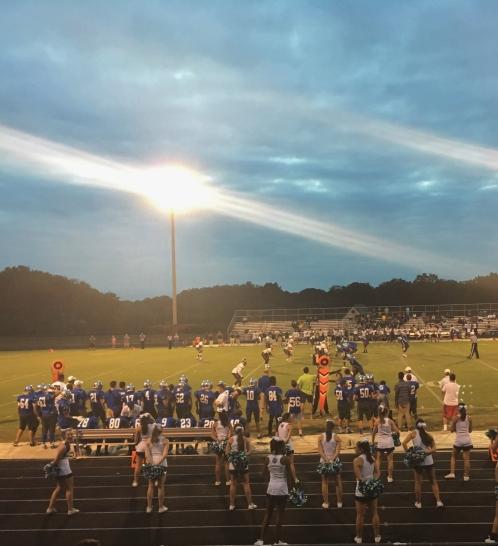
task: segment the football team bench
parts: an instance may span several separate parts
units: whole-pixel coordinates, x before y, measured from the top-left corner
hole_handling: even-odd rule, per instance
[[[80,456],[80,448],[85,445],[92,444],[96,444],[101,447],[110,446],[126,446],[130,447],[134,445],[135,434],[136,430],[132,428],[106,429],[80,429],[76,428],[74,431],[74,448],[76,457]],[[177,444],[191,442],[199,442],[203,441],[207,442],[212,440],[212,433],[210,428],[194,427],[190,428],[163,428],[162,434],[171,442]]]

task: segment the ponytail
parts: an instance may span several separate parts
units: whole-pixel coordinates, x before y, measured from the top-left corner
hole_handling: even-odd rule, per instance
[[[331,420],[327,420],[326,425],[326,434],[325,432],[326,437],[326,441],[329,442],[332,438],[332,433],[335,426],[334,422]]]
[[[422,419],[418,419],[416,423],[416,427],[419,433],[422,443],[427,447],[433,447],[434,445],[434,439],[426,430],[426,426],[427,426],[424,420]]]
[[[357,447],[360,452],[360,453],[365,455],[367,460],[370,464],[373,464],[374,462],[370,445],[368,441],[365,440],[357,442]]]
[[[465,420],[467,416],[467,409],[465,404],[464,403],[460,403],[458,409],[459,413],[459,417],[461,421],[465,421]]]
[[[239,425],[235,429],[236,434],[237,450],[240,451],[244,451],[245,446],[244,441],[244,431],[243,427]]]
[[[149,428],[150,420],[150,416],[147,414],[145,414],[140,417],[140,427],[142,436],[146,435],[147,437]]]

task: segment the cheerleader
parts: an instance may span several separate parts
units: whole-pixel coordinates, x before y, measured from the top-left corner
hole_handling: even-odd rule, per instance
[[[335,423],[329,419],[326,423],[326,431],[319,436],[318,441],[318,452],[320,455],[320,463],[332,463],[340,456],[341,442],[341,438],[334,432]],[[321,474],[321,485],[323,501],[322,508],[329,509],[329,479],[332,475],[335,480],[335,486],[337,498],[337,508],[343,508],[342,498],[343,490],[341,477],[339,471],[335,474]]]
[[[161,427],[156,424],[153,424],[150,437],[145,444],[145,459],[148,464],[163,467],[163,472],[157,480],[152,479],[148,479],[147,500],[146,514],[152,513],[152,505],[154,493],[154,486],[157,485],[158,493],[158,502],[159,506],[158,513],[164,513],[169,509],[164,505],[165,489],[165,484],[167,469],[167,459],[169,448],[169,440],[163,436]]]
[[[46,510],[46,514],[52,514],[56,512],[55,504],[61,490],[64,491],[67,503],[68,510],[67,515],[72,516],[80,511],[73,506],[74,490],[74,481],[73,474],[71,470],[68,458],[72,439],[72,430],[62,431],[62,441],[59,445],[56,452],[55,457],[51,464],[57,468],[57,474],[56,479],[57,483],[55,488],[51,495],[48,508]]]
[[[495,543],[498,539],[498,463],[495,466],[495,484],[496,482],[495,491],[496,502],[495,511],[495,515],[493,523],[491,532],[485,540],[484,543]],[[495,439],[492,444],[493,451],[496,451],[498,448],[498,439]]]
[[[213,422],[212,429],[212,438],[214,442],[226,442],[228,438],[230,426],[229,423],[228,414],[225,410],[218,413],[218,419]],[[222,465],[224,468],[226,485],[231,485],[231,481],[229,477],[228,463],[225,459],[224,452],[220,451],[215,454],[216,457],[215,462],[215,486],[221,486],[221,473]]]
[[[356,535],[353,540],[357,544],[362,544],[363,530],[366,510],[370,507],[372,514],[372,519],[371,521],[374,532],[374,543],[381,543],[380,528],[380,520],[377,507],[377,498],[370,498],[364,495],[360,489],[360,482],[365,482],[374,478],[379,478],[380,473],[379,468],[372,455],[370,445],[367,439],[356,443],[356,452],[357,456],[353,461],[353,468],[356,480],[355,500],[356,512]]]
[[[135,436],[134,440],[135,446],[136,457],[132,487],[137,487],[138,485],[141,469],[145,460],[146,443],[150,438],[154,423],[154,419],[148,412],[140,416],[139,425],[135,430]]]
[[[225,453],[229,461],[229,471],[231,476],[229,496],[230,496],[230,502],[229,511],[235,510],[235,499],[238,480],[240,479],[248,504],[248,509],[253,511],[257,506],[252,501],[252,496],[249,478],[248,465],[241,461],[241,465],[235,462],[230,460],[230,454],[238,453],[243,454],[247,457],[251,451],[251,447],[249,439],[244,436],[244,431],[243,426],[239,425],[235,427],[235,434],[228,440]]]
[[[456,434],[450,461],[450,473],[445,475],[445,479],[455,479],[455,470],[456,458],[459,453],[463,453],[464,469],[463,481],[470,481],[470,452],[473,447],[470,434],[472,431],[472,421],[467,412],[465,404],[460,403],[458,407],[458,415],[453,418],[451,425],[451,432],[455,432]]]
[[[387,480],[389,484],[394,481],[393,476],[393,456],[395,447],[394,444],[393,433],[400,435],[399,434],[399,429],[395,422],[388,417],[388,408],[380,404],[379,409],[379,416],[376,420],[372,434],[372,444],[375,444],[375,440],[377,436],[376,455],[376,463],[380,470],[382,457],[387,457],[388,476]]]
[[[285,454],[285,443],[277,438],[273,438],[270,443],[271,455],[268,456],[265,465],[265,472],[269,473],[270,478],[267,490],[267,506],[262,525],[260,538],[255,542],[255,546],[263,546],[265,533],[268,527],[275,508],[277,512],[276,521],[276,534],[275,539],[272,543],[276,545],[287,545],[281,539],[281,535],[286,503],[289,495],[287,479],[287,471],[290,467],[289,459]]]
[[[300,483],[296,475],[296,471],[294,463],[294,452],[293,445],[291,437],[292,433],[292,425],[290,422],[290,413],[286,412],[282,416],[279,424],[277,430],[276,437],[285,443],[285,453],[288,457],[289,465],[292,477],[295,483]]]
[[[412,442],[413,446],[421,448],[425,451],[426,456],[421,465],[413,468],[414,472],[415,492],[415,501],[414,505],[418,509],[422,508],[421,498],[423,472],[431,484],[432,489],[436,502],[437,509],[445,506],[441,500],[438,483],[436,479],[434,467],[433,455],[436,451],[436,445],[433,438],[426,430],[426,423],[421,419],[416,420],[416,428],[407,435],[402,444],[404,450],[407,451],[409,442]]]

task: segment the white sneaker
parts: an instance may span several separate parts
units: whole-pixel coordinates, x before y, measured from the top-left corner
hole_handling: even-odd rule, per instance
[[[230,505],[229,507],[229,511],[234,511],[236,509],[235,505]]]
[[[337,502],[337,508],[339,509],[343,507],[343,503],[341,502]]]
[[[47,514],[52,514],[57,512],[58,511],[54,508],[47,508],[46,511]]]
[[[161,506],[158,510],[159,513],[163,513],[167,511],[168,511],[168,507],[164,506]]]
[[[388,483],[393,483],[394,481],[395,480],[391,477],[388,477],[387,480]]]
[[[146,513],[148,514],[152,513],[152,507],[147,507],[146,509]]]
[[[275,546],[286,546],[289,544],[283,541],[279,540],[279,541],[272,544]]]
[[[325,509],[329,509],[329,503],[324,503],[326,502],[322,503],[322,508]]]
[[[221,481],[215,481],[214,485],[216,486],[220,486],[221,485]]]
[[[257,505],[253,503],[251,503],[248,505],[248,509],[251,510],[253,510],[257,508]]]
[[[357,544],[362,544],[362,538],[360,537],[355,536],[354,538],[354,542]]]
[[[226,481],[225,485],[228,486],[232,485],[231,484],[231,481],[229,480],[227,481]]]
[[[138,487],[138,483],[137,481],[133,481],[132,483],[132,487]]]
[[[492,537],[488,536],[484,541],[484,543],[496,543],[496,542]]]
[[[463,482],[464,481],[466,482],[470,480],[470,476],[464,476],[463,478]]]
[[[375,543],[379,543],[381,542],[381,538],[383,538],[379,535],[377,535],[376,537],[375,535],[374,541]]]
[[[455,479],[455,474],[450,472],[450,473],[444,476],[445,479]]]
[[[254,543],[254,546],[264,546],[264,544],[263,540],[259,539]]]
[[[70,510],[68,510],[68,516],[71,516],[80,512],[80,510],[75,508],[74,508]]]
[[[422,503],[420,502],[415,502],[414,504],[415,508],[420,509],[422,508]]]
[[[441,508],[444,507],[444,503],[441,501],[437,501],[436,506],[437,508]]]

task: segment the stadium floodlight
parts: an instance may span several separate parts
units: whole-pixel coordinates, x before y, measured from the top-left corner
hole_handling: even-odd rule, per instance
[[[171,259],[172,281],[172,327],[175,333],[178,325],[177,308],[176,256],[176,238],[175,213],[211,206],[215,200],[215,193],[207,184],[209,178],[179,165],[166,165],[149,169],[144,172],[143,181],[140,191],[152,204],[161,210],[169,212],[171,227]]]

